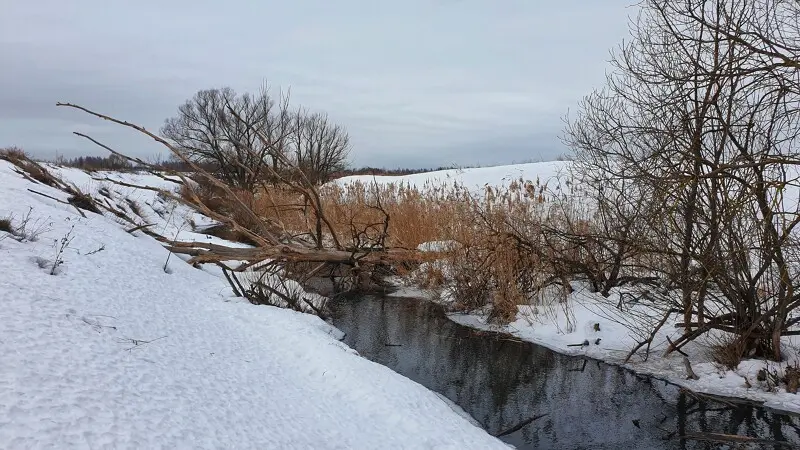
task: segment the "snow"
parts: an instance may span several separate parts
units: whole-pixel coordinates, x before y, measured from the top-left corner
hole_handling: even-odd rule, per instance
[[[116,219],[87,212],[84,219],[73,207],[30,192],[28,188],[65,200],[65,193],[24,179],[0,160],[0,217],[22,218],[28,211],[47,228],[37,241],[17,240],[0,231],[0,362],[0,447],[13,448],[508,448],[471,423],[432,392],[381,365],[370,362],[339,341],[342,333],[315,316],[264,306],[254,306],[233,295],[226,282],[212,271],[195,269],[174,256],[163,270],[169,252],[153,239],[139,232],[128,234]],[[155,221],[164,235],[207,240],[208,236],[192,231],[187,222],[211,223],[184,208],[158,198],[155,193],[99,182],[78,169],[57,169],[58,174],[85,191],[96,192],[104,186],[141,204],[145,220]],[[163,186],[169,183],[152,176],[116,174],[127,182]],[[51,264],[59,257],[54,242],[72,236],[56,275],[49,275]]]
[[[417,247],[417,250],[423,252],[443,252],[451,250],[459,244],[455,241],[450,240],[448,241],[435,241],[425,242],[421,244]]]
[[[358,182],[368,184],[375,182],[382,184],[404,185],[417,188],[455,185],[462,186],[474,192],[479,192],[487,186],[495,187],[506,186],[517,180],[534,181],[538,179],[541,184],[549,184],[549,188],[555,190],[559,179],[568,175],[569,162],[563,161],[542,162],[488,167],[443,170],[400,176],[382,176],[360,175],[344,177],[333,181],[341,186]]]

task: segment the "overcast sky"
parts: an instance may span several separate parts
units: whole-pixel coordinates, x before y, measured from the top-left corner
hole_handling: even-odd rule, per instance
[[[291,88],[293,103],[325,112],[348,129],[353,144],[352,161],[355,166],[422,167],[445,165],[482,165],[553,159],[567,151],[558,140],[564,115],[591,89],[602,86],[610,50],[626,37],[628,17],[635,14],[631,0],[367,0],[221,1],[200,0],[128,1],[98,0],[0,0],[0,146],[17,145],[40,157],[105,153],[70,132],[83,131],[118,149],[141,157],[160,153],[158,145],[120,127],[94,120],[79,112],[55,107],[56,101],[73,102],[155,130],[199,89],[229,86],[240,92],[257,91],[265,80],[275,87]]]

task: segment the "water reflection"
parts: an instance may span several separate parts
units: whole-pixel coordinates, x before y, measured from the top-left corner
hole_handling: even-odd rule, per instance
[[[387,366],[413,380],[448,397],[476,419],[489,432],[498,436],[535,417],[540,417],[501,439],[519,448],[609,449],[736,448],[798,448],[800,443],[800,417],[751,406],[699,399],[661,381],[638,376],[622,369],[597,362],[561,355],[539,346],[479,333],[451,322],[436,305],[411,299],[387,298],[361,298],[340,300],[333,305],[333,323],[346,333],[345,342],[367,358]],[[726,444],[679,438],[694,433],[738,434],[765,440],[792,442],[792,446],[778,446],[765,442]]]

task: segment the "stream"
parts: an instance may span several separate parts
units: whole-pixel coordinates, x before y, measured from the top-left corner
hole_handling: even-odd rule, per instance
[[[519,449],[615,449],[800,448],[800,417],[749,404],[742,404],[696,396],[668,383],[594,360],[560,354],[535,344],[520,341],[498,334],[477,331],[448,320],[442,308],[430,302],[414,299],[390,297],[343,298],[332,303],[332,323],[346,334],[344,341],[366,358],[383,365],[446,397],[465,411],[488,432]],[[709,442],[712,433],[745,436],[755,440],[744,444]]]

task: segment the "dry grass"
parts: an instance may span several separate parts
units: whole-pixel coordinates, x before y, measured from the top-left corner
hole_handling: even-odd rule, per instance
[[[14,233],[14,230],[11,217],[3,217],[5,218],[0,218],[0,231],[12,234]]]
[[[31,206],[28,211],[18,219],[13,214],[0,219],[0,231],[4,231],[8,233],[5,237],[9,235],[13,236],[15,240],[34,242],[38,240],[41,235],[50,231],[50,223],[45,219],[33,217],[33,209]]]
[[[13,163],[16,161],[30,159],[28,156],[21,148],[12,146],[0,149],[0,159],[4,159]]]
[[[516,318],[517,306],[541,300],[540,290],[553,280],[552,267],[546,268],[534,244],[541,239],[539,226],[543,220],[559,220],[557,216],[547,215],[552,205],[547,201],[546,186],[519,180],[503,190],[487,189],[479,196],[458,185],[413,187],[401,184],[381,184],[354,183],[343,186],[329,184],[320,190],[324,212],[344,245],[354,245],[356,240],[375,239],[383,232],[385,213],[389,216],[386,245],[392,248],[416,249],[420,244],[439,241],[453,244],[443,246],[430,256],[438,262],[425,263],[414,272],[415,280],[424,287],[435,289],[448,289],[454,310],[474,310],[491,303],[491,318],[499,322],[507,322]],[[316,218],[312,209],[299,194],[285,189],[275,188],[258,193],[238,192],[239,199],[260,217],[282,224],[286,232],[296,235],[313,234]],[[218,212],[235,218],[238,223],[257,233],[259,225],[234,202],[207,185],[201,184],[196,191],[206,205]],[[235,234],[223,227],[214,231],[219,237],[236,238]],[[397,269],[400,274],[406,274],[402,267]]]
[[[366,227],[380,222],[383,213],[375,208],[378,204],[390,215],[388,244],[392,247],[417,248],[421,243],[432,242],[450,243],[437,249],[439,262],[424,264],[416,273],[416,279],[421,286],[434,289],[446,287],[454,310],[474,310],[491,303],[490,319],[499,322],[509,322],[517,316],[517,306],[539,300],[537,293],[549,278],[537,253],[529,244],[538,237],[538,224],[545,218],[548,207],[544,186],[519,180],[504,189],[487,189],[479,196],[458,185],[411,187],[393,184],[377,186],[358,183],[341,187],[327,188],[324,193],[329,218],[346,232],[347,226]],[[526,242],[518,240],[523,235]]]
[[[374,233],[382,231],[384,215],[381,209],[389,215],[387,245],[394,248],[404,248],[415,249],[422,243],[449,239],[454,229],[458,227],[468,211],[469,194],[462,187],[454,186],[449,188],[431,187],[418,188],[394,184],[376,186],[360,183],[354,183],[343,187],[335,185],[326,187],[323,191],[324,205],[327,216],[335,225],[339,234],[343,236],[351,235],[354,230],[369,230]]]
[[[445,252],[445,260],[452,274],[450,295],[454,301],[454,308],[467,310],[480,308],[490,302],[492,306],[489,319],[501,323],[506,323],[515,319],[519,305],[527,305],[540,300],[538,294],[548,281],[547,271],[536,243],[539,238],[539,225],[545,218],[549,205],[537,196],[529,194],[530,188],[523,190],[513,185],[505,190],[487,190],[481,199],[471,199],[446,238],[459,243]]]
[[[745,340],[740,336],[727,333],[722,333],[715,336],[709,336],[710,342],[711,355],[714,361],[729,370],[735,370],[739,365],[744,357],[747,346]]]
[[[17,147],[7,147],[0,150],[0,159],[6,160],[17,166],[20,174],[33,180],[52,187],[57,187],[58,183],[57,179],[41,165],[32,159],[21,149]]]
[[[13,225],[11,216],[9,216],[4,218],[0,218],[0,241],[4,240],[10,236],[14,236],[15,231]]]
[[[344,187],[329,185],[321,189],[323,210],[339,237],[347,244],[354,234],[364,232],[371,238],[382,232],[384,217],[381,208],[389,214],[388,237],[387,245],[394,248],[417,248],[421,243],[445,239],[464,216],[466,192],[460,188],[425,190],[395,185],[375,187],[358,183]],[[261,217],[283,225],[287,232],[295,234],[313,233],[317,217],[312,208],[301,195],[284,188],[276,187],[256,194],[242,191],[236,193],[240,200]],[[255,232],[260,225],[234,201],[207,184],[201,182],[196,191],[201,200],[212,210],[231,216],[240,224]],[[184,198],[188,195],[184,187]]]

